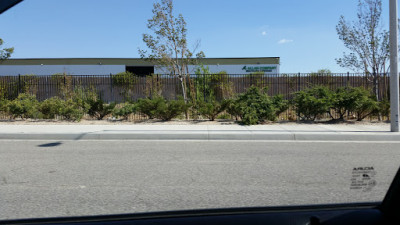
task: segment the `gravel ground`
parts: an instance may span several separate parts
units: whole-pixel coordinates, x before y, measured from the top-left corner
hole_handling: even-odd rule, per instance
[[[235,125],[235,124],[239,125],[236,121],[232,120],[217,120],[213,121],[205,120],[174,120],[170,121],[152,120],[137,120],[133,121],[119,120],[82,120],[79,122],[66,121],[48,120],[36,120],[28,119],[24,120],[20,119],[12,120],[6,120],[2,119],[4,120],[0,120],[0,125],[35,125],[33,124],[42,125],[106,125],[130,125],[134,124],[149,125]],[[367,121],[352,121],[336,122],[328,121],[306,122],[281,121],[275,122],[269,122],[263,123],[263,125],[274,124],[301,125],[326,124],[335,125],[333,124],[348,125],[375,125],[379,126],[389,124],[385,121]]]

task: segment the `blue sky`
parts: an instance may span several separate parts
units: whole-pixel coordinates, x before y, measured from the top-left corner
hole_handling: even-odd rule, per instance
[[[350,70],[338,66],[335,61],[346,50],[336,34],[335,27],[341,14],[348,19],[355,19],[358,0],[249,0],[245,1],[231,0],[175,0],[175,13],[182,13],[188,24],[188,38],[191,46],[197,39],[201,41],[200,50],[204,51],[207,57],[281,57],[281,72],[310,72],[323,68],[327,68],[335,72],[346,72]],[[139,57],[137,47],[145,48],[141,35],[147,32],[146,22],[152,15],[153,0],[25,0],[0,16],[0,36],[5,42],[6,47],[15,46],[14,58],[38,58],[107,57]],[[383,24],[387,27],[389,22],[388,13],[388,1],[383,0]]]

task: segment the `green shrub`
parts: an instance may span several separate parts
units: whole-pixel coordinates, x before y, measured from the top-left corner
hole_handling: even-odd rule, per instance
[[[231,119],[231,115],[230,115],[226,113],[222,113],[224,114],[219,114],[217,117],[217,119],[228,120],[226,119]]]
[[[219,102],[213,99],[210,102],[198,101],[197,105],[199,113],[207,118],[212,121],[214,121],[217,116],[224,111],[227,105],[225,102]]]
[[[389,121],[390,113],[390,101],[387,99],[385,99],[381,101],[378,104],[378,114],[382,116],[385,116]]]
[[[79,121],[81,120],[84,114],[82,107],[72,100],[70,99],[66,101],[65,100],[65,104],[60,113],[60,115],[64,117],[64,119],[68,120]]]
[[[241,123],[245,125],[250,125],[257,124],[260,120],[258,116],[257,109],[256,111],[255,107],[248,107],[244,105],[243,106],[245,107],[241,107],[242,112],[243,114],[241,117]]]
[[[9,102],[10,101],[4,98],[0,98],[0,113],[6,113],[7,111],[7,106]]]
[[[237,120],[239,119],[241,114],[240,109],[239,107],[236,107],[236,100],[237,99],[234,98],[230,99],[224,100],[224,104],[226,105],[226,110],[231,116],[235,117],[235,120]]]
[[[352,108],[351,106],[351,111],[355,113],[357,118],[357,121],[361,121],[372,114],[378,110],[379,110],[378,102],[375,100],[375,96],[371,95],[369,91],[362,87],[352,88],[352,92],[351,94],[355,96],[356,100],[353,106]]]
[[[298,115],[300,115],[301,119],[306,120],[315,120],[317,116],[321,115],[321,114],[329,112],[332,105],[333,92],[326,87],[322,86],[315,86],[317,87],[310,88],[303,91],[296,92],[293,101],[292,99],[293,105]]]
[[[165,121],[168,121],[172,119],[177,117],[187,111],[190,106],[191,105],[184,102],[183,98],[181,98],[177,100],[165,100],[164,98],[162,102],[161,100],[159,105],[158,103],[158,107],[156,111],[156,117]]]
[[[152,99],[147,98],[143,99],[139,99],[137,103],[137,110],[141,113],[146,115],[149,119],[153,119],[156,117],[159,106],[165,100],[161,97],[156,97]]]
[[[288,100],[284,100],[282,95],[276,95],[272,97],[272,103],[275,110],[275,114],[277,117],[282,113],[286,111],[289,107],[289,102]]]
[[[90,99],[88,102],[90,106],[89,111],[88,109],[88,114],[92,117],[97,118],[95,119],[101,120],[106,116],[112,113],[116,105],[116,103],[112,103],[108,104],[104,103],[101,99],[94,100]]]
[[[344,115],[348,112],[352,112],[356,114],[357,120],[361,121],[368,116],[373,114],[378,115],[381,113],[381,107],[383,114],[387,115],[388,111],[388,106],[384,100],[380,103],[375,101],[375,97],[366,89],[362,87],[343,87],[336,89],[332,99],[332,107],[335,112],[339,115],[339,119],[344,119]],[[330,116],[334,119],[332,115]]]
[[[25,94],[23,93],[24,94],[19,94],[17,98],[7,104],[7,113],[13,118],[19,117],[24,118],[38,118],[40,117],[40,113],[38,110],[39,103],[34,95]]]
[[[123,117],[126,121],[130,114],[136,113],[137,109],[137,106],[135,104],[131,103],[126,103],[122,106],[123,107],[115,108],[113,112],[113,116],[118,117]]]
[[[186,104],[184,100],[181,98],[177,100],[167,100],[162,97],[156,97],[152,99],[145,98],[147,99],[139,99],[137,106],[137,110],[142,113],[149,117],[150,120],[155,118],[165,120],[170,120],[178,116],[187,111],[191,104]]]
[[[88,112],[91,107],[90,103],[95,102],[99,99],[98,95],[95,89],[91,88],[75,87],[70,96],[65,100],[70,100],[74,102],[75,104],[74,108],[75,107],[79,108],[83,113],[88,113]]]
[[[64,106],[59,114],[64,117],[63,118],[67,120],[80,121],[84,115],[84,114],[88,113],[89,109],[91,109],[92,104],[98,100],[98,96],[94,88],[84,88],[79,86],[70,91],[66,91],[64,95]]]
[[[332,101],[332,109],[333,109],[335,113],[339,115],[339,119],[343,120],[346,113],[352,110],[357,100],[357,96],[354,93],[354,88],[350,87],[341,87],[337,89],[336,90],[334,94],[333,92]],[[332,119],[337,119],[331,114],[330,114]]]
[[[4,99],[7,99],[8,97],[8,89],[7,84],[0,83],[0,101]]]
[[[241,118],[241,123],[247,125],[256,124],[263,121],[267,120],[274,121],[276,118],[277,111],[270,97],[266,93],[267,89],[262,89],[261,91],[258,87],[254,87],[249,88],[245,93],[241,94],[235,99],[226,103],[228,108],[228,112],[237,117]]]
[[[44,119],[56,119],[54,118],[58,115],[61,115],[64,108],[66,104],[64,100],[63,100],[58,97],[54,97],[47,99],[40,103],[39,108],[39,113],[40,111]]]
[[[74,120],[79,121],[87,111],[89,105],[86,101],[85,95],[89,93],[83,93],[83,94],[78,91],[74,92],[67,98],[69,99],[64,100],[58,97],[54,97],[47,99],[40,103],[36,99],[34,95],[25,94],[21,94],[14,100],[8,102],[4,108],[7,113],[13,118],[19,117],[24,118],[35,118],[54,119],[57,115],[62,117],[67,120]]]

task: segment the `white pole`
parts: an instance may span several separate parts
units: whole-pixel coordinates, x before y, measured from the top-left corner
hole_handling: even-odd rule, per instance
[[[389,10],[390,24],[390,97],[391,119],[391,132],[399,132],[399,86],[398,57],[398,19],[397,0],[390,0]]]

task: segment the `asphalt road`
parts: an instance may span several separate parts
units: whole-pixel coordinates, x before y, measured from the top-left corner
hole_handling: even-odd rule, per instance
[[[5,141],[0,141],[0,219],[90,215],[207,208],[290,205],[359,202],[381,201],[391,182],[400,164],[400,143],[366,142],[293,142],[221,141],[64,141],[60,142],[44,141]],[[368,189],[350,189],[354,173],[353,169],[360,167],[373,167],[373,174],[369,173],[377,183]]]

